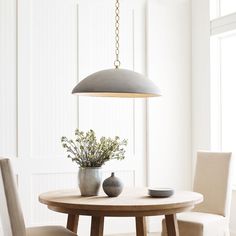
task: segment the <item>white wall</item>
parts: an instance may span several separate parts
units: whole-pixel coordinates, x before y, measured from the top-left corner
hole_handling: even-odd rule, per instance
[[[10,0],[8,1],[0,1],[0,111],[1,109],[0,118],[0,134],[3,139],[1,139],[0,150],[1,150],[0,155],[11,156],[17,156],[17,133],[16,104],[17,103],[16,96],[17,87],[16,82],[16,74],[17,72],[16,59],[16,6],[15,1]],[[7,119],[8,123],[4,124]]]
[[[149,0],[148,5],[148,72],[149,78],[156,82],[160,88],[163,96],[157,99],[149,99],[148,120],[149,118],[148,141],[149,150],[148,155],[148,184],[152,186],[163,187],[171,187],[175,189],[189,189],[191,185],[191,168],[192,164],[191,151],[191,28],[190,1],[186,0]],[[159,219],[153,218],[150,223],[150,231],[160,231]]]
[[[193,156],[195,156],[197,150],[202,149],[202,150],[207,149],[206,150],[210,149],[210,29],[209,6],[209,1],[203,0],[192,0],[192,144]]]
[[[8,2],[4,1],[0,1],[0,137],[5,137],[1,139],[0,148],[0,156],[17,156],[17,144],[16,139],[17,133],[16,126],[17,128],[16,111],[16,92],[17,88],[16,83],[16,40],[15,42],[16,34],[16,17],[15,12],[16,6],[14,1],[9,0]],[[1,230],[1,222],[0,224],[0,235],[2,236],[4,234]],[[8,120],[7,124],[6,125],[5,120]]]
[[[113,169],[124,181],[126,186],[143,186],[146,180],[145,171],[146,143],[145,102],[131,99],[78,98],[71,95],[71,91],[78,81],[96,70],[113,67],[114,55],[114,2],[109,0],[0,0],[0,156],[7,156],[11,158],[17,177],[19,194],[27,225],[61,224],[65,226],[66,220],[65,215],[50,211],[44,206],[38,202],[38,195],[43,192],[56,189],[77,187],[77,166],[67,159],[65,151],[61,148],[60,139],[62,135],[72,136],[74,131],[77,126],[83,130],[94,128],[98,135],[116,136],[129,139],[125,161],[109,163],[104,168],[104,179]],[[141,72],[145,72],[145,0],[121,1],[121,7],[120,38],[122,67]],[[112,233],[130,232],[135,230],[135,225],[132,219],[106,219],[105,232]],[[80,224],[80,233],[89,235],[90,220],[86,217],[81,217]]]

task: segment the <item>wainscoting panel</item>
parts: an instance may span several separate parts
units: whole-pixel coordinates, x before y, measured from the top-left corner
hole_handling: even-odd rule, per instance
[[[31,120],[32,158],[50,158],[62,156],[64,153],[61,147],[60,138],[63,135],[71,135],[77,124],[76,107],[76,98],[71,95],[71,90],[77,80],[77,32],[76,28],[77,22],[77,17],[76,4],[75,0],[32,0],[31,3],[31,44],[31,59],[32,63],[31,72]]]
[[[1,114],[0,115],[0,156],[16,156],[17,154],[17,93],[17,78],[16,74],[17,72],[16,49],[16,17],[15,13],[16,9],[16,0],[10,0],[8,1],[0,1],[0,36],[1,34],[0,43],[0,110]]]
[[[36,225],[40,223],[43,224],[56,224],[61,223],[62,225],[65,224],[66,220],[66,215],[64,214],[59,214],[52,211],[49,211],[46,205],[42,206],[43,205],[38,202],[38,195],[41,193],[54,190],[63,189],[70,189],[74,188],[77,184],[77,173],[71,173],[53,173],[37,174],[33,174],[31,178],[31,192],[32,190],[31,196],[32,218],[32,224]]]
[[[101,0],[103,1],[88,1],[92,3],[88,5],[87,1],[80,1],[79,4],[79,80],[92,73],[99,70],[114,68],[115,53],[114,16],[114,1]],[[92,128],[100,135],[119,136],[128,139],[129,143],[127,155],[131,158],[134,154],[134,103],[133,99],[99,98],[91,98],[81,97],[79,100],[79,127],[86,130]],[[122,68],[127,68],[132,70],[134,66],[134,27],[133,8],[127,7],[127,4],[121,5],[120,39]]]
[[[54,218],[46,217],[45,207],[38,202],[38,195],[42,192],[61,187],[61,188],[72,187],[72,181],[65,182],[53,180],[60,170],[59,176],[77,172],[76,166],[66,159],[66,154],[61,145],[60,139],[62,135],[72,136],[77,125],[77,99],[71,95],[71,90],[77,80],[77,1],[73,0],[41,0],[18,0],[17,9],[17,46],[18,78],[17,82],[18,88],[17,98],[18,104],[18,114],[17,118],[18,132],[18,152],[19,160],[14,164],[19,173],[19,193],[22,203],[27,225],[33,225],[44,224],[48,221],[57,221],[57,216]],[[43,176],[40,180],[35,177],[39,172]],[[62,223],[60,215],[58,213],[58,223]],[[77,185],[73,183],[73,188]]]

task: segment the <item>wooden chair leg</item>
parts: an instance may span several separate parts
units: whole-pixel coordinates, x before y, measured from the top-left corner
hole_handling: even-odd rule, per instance
[[[136,217],[136,235],[139,236],[145,236],[147,235],[146,224],[146,218],[144,217]]]
[[[91,229],[90,236],[103,236],[104,221],[104,217],[102,216],[92,216]]]
[[[169,215],[165,215],[166,225],[167,231],[167,235],[170,236],[179,236],[178,222],[177,221],[176,214],[173,214]]]
[[[76,233],[77,233],[78,226],[79,216],[80,215],[73,215],[69,214],[67,220],[67,229],[68,229],[73,232]]]

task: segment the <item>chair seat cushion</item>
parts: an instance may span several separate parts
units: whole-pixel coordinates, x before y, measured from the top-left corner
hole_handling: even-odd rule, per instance
[[[207,235],[208,236],[225,236],[228,229],[228,222],[226,218],[220,215],[206,213],[198,212],[185,212],[187,213],[183,213],[177,214],[177,215],[179,230],[181,236],[203,236]],[[162,225],[163,227],[162,236],[167,236],[165,224],[165,220],[163,220]]]
[[[27,228],[26,231],[26,236],[77,236],[76,234],[72,232],[61,226],[43,226],[41,227],[35,227]]]
[[[220,215],[206,213],[200,212],[187,212],[183,213],[177,214],[177,217],[178,221],[192,222],[203,225],[206,224],[217,222],[220,223],[226,223],[226,218]]]

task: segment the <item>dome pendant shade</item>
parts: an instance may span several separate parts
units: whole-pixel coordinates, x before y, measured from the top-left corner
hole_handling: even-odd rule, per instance
[[[144,75],[134,72],[130,70],[122,69],[114,68],[116,69],[110,69],[99,71],[90,75],[78,83],[71,93],[81,95],[87,96],[102,97],[115,97],[134,98],[138,97],[142,98],[147,97],[156,97],[161,95],[159,89],[151,80],[147,79]]]

